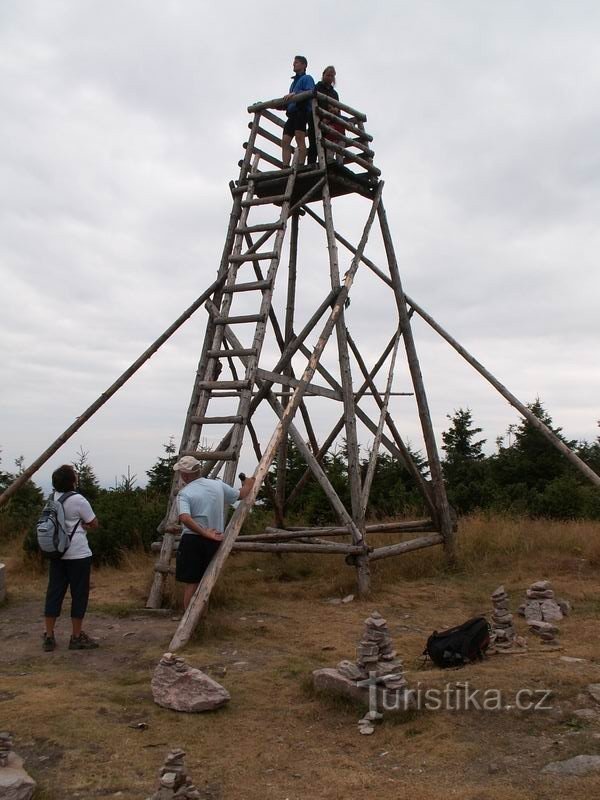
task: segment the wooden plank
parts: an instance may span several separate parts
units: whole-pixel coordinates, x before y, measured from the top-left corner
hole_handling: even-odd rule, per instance
[[[226,316],[216,316],[213,320],[214,324],[220,326],[238,324],[253,323],[265,320],[261,314],[248,314],[250,315]]]
[[[362,122],[367,122],[367,115],[338,100],[320,92],[316,92],[317,99],[329,105],[344,111]]]
[[[269,109],[273,109],[280,110],[286,107],[287,103],[284,97],[280,97],[265,101],[258,102],[249,106],[247,110],[250,113],[260,112]],[[315,95],[313,89],[294,94],[294,102],[302,102],[311,98]]]
[[[324,139],[323,143],[325,148],[342,156],[343,156],[345,161],[349,161],[357,164],[371,174],[377,176],[381,176],[381,170],[373,165],[365,159],[336,144],[329,140]]]
[[[243,253],[239,255],[234,255],[230,256],[229,261],[232,263],[236,263],[241,264],[241,263],[265,260],[270,260],[278,256],[277,252],[269,251],[263,252]]]
[[[370,142],[373,141],[373,137],[354,125],[344,118],[327,111],[322,108],[317,108],[316,111],[319,117],[341,125],[347,130],[353,133],[359,139]]]
[[[249,143],[247,141],[243,146],[247,148],[247,152],[251,152],[252,154],[260,156],[261,159],[269,163],[278,168],[283,168],[283,162],[279,159],[266,152],[259,148],[254,146],[250,147]],[[241,160],[239,163],[240,164],[244,163]]]
[[[240,349],[220,350],[213,350],[209,351],[209,357],[214,358],[226,358],[246,356],[252,356],[256,355],[256,350],[253,348],[238,348]]]
[[[373,158],[375,152],[362,142],[360,140],[347,137],[340,133],[339,131],[322,121],[319,126],[324,133],[332,135],[336,137],[335,142],[343,142],[346,147],[354,147],[362,151],[366,157]]]
[[[178,455],[180,458],[184,456],[191,456],[202,462],[229,461],[233,460],[238,457],[236,451],[224,451],[220,450],[210,451],[203,451],[191,450],[189,451],[180,451]]]
[[[290,199],[287,195],[283,194],[284,195],[277,195],[266,197],[257,197],[250,200],[243,200],[241,204],[243,208],[263,205],[280,204]]]
[[[209,390],[218,389],[228,390],[231,389],[239,389],[250,388],[251,383],[247,380],[218,380],[214,381],[201,381],[199,384],[200,388]]]
[[[280,383],[285,386],[296,388],[301,385],[301,381],[283,374],[270,371],[258,368],[255,375],[260,379],[269,381],[273,383]],[[341,394],[321,386],[311,383],[306,387],[306,391],[313,395],[321,396],[330,399],[338,401],[342,400]]]
[[[416,539],[405,542],[395,544],[373,549],[369,555],[369,560],[372,561],[392,556],[399,555],[435,545],[444,544],[444,537],[440,534],[435,534],[430,536],[420,537]]]
[[[300,553],[346,554],[361,555],[366,552],[366,547],[348,544],[334,543],[328,543],[324,544],[316,543],[258,542],[242,542],[238,539],[233,545],[232,550],[246,552]]]
[[[195,424],[235,424],[243,422],[243,418],[239,415],[230,415],[228,416],[212,416],[192,417],[192,422]]]
[[[273,223],[262,223],[254,225],[249,225],[242,227],[236,227],[235,232],[237,234],[245,235],[260,232],[281,230],[284,226],[284,224],[281,220]],[[278,175],[283,171],[278,171]]]
[[[225,287],[223,291],[225,293],[247,292],[248,291],[265,290],[271,288],[271,282],[266,280],[261,280],[259,281],[255,281],[236,284],[233,286]]]

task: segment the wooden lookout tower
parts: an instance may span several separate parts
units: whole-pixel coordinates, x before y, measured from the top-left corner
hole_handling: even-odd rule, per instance
[[[280,161],[283,99],[249,106],[252,118],[237,181],[230,183],[233,204],[216,280],[71,425],[0,494],[0,507],[111,398],[202,304],[209,316],[182,437],[179,455],[192,454],[204,463],[203,474],[234,483],[244,440],[250,442],[257,460],[253,490],[234,512],[226,528],[224,540],[208,568],[169,646],[174,650],[187,643],[231,549],[258,552],[308,552],[342,556],[356,569],[359,594],[368,594],[371,561],[441,544],[451,562],[454,558],[454,516],[449,508],[410,319],[416,313],[502,395],[514,408],[598,488],[600,478],[575,452],[404,291],[383,201],[383,183],[374,159],[373,138],[365,129],[366,115],[326,96],[308,92],[295,97],[310,102],[317,163],[299,166],[296,153],[289,168]],[[406,467],[422,495],[428,518],[377,525],[364,524],[379,448],[383,447]],[[299,529],[286,524],[287,509],[309,478],[317,481],[338,518],[337,526]],[[423,477],[389,412],[392,394],[414,394],[431,480]],[[176,504],[178,482],[174,478],[167,510],[160,527],[163,536],[147,607],[159,609],[180,532]],[[355,280],[362,297],[374,298],[368,322],[385,333],[385,346],[370,367],[350,329],[356,322],[348,308]],[[351,502],[347,509],[323,470],[323,459],[340,434],[346,441]],[[237,537],[263,483],[275,510],[275,525],[260,534]],[[339,233],[333,221],[346,194],[364,208],[364,222],[354,244]],[[312,272],[318,267],[319,283],[308,281],[300,263],[300,225],[316,225],[324,247],[310,253]],[[284,465],[290,441],[305,461],[306,471],[295,486],[286,486],[285,470],[278,468],[276,486],[270,486],[269,470],[275,459]],[[374,440],[365,473],[359,457],[359,426]],[[383,531],[410,537],[381,547],[370,546],[369,534]],[[392,392],[394,369],[401,353],[407,392]],[[274,426],[264,446],[256,435],[263,408]],[[313,419],[321,423],[338,420],[319,441]],[[374,246],[383,256],[379,267],[368,254]],[[218,443],[211,452],[203,446],[205,439]],[[382,296],[390,303],[383,311]]]
[[[311,165],[298,165],[296,152],[289,168],[279,159],[284,121],[282,99],[250,105],[249,134],[237,181],[230,183],[233,204],[214,291],[204,306],[208,313],[206,331],[183,431],[179,455],[194,455],[204,462],[203,474],[234,484],[243,443],[247,435],[258,461],[253,492],[235,511],[226,529],[224,540],[203,579],[170,645],[175,650],[189,639],[230,550],[340,554],[356,567],[359,594],[368,594],[370,561],[425,547],[442,544],[450,560],[453,556],[454,525],[446,494],[410,320],[412,310],[405,297],[383,200],[383,187],[364,113],[318,93],[306,92],[295,99],[307,99],[312,108],[317,159]],[[412,539],[377,548],[369,547],[368,534],[387,526],[365,526],[365,512],[381,445],[406,466],[422,494],[429,518],[388,525],[387,530],[415,534]],[[388,331],[388,343],[374,365],[368,366],[346,322],[352,287],[359,269],[383,286],[391,299],[392,314],[377,323]],[[388,411],[396,356],[403,349],[423,435],[431,479],[425,481]],[[338,527],[286,529],[286,506],[310,475],[319,483],[339,520]],[[306,286],[298,256],[301,224],[318,224],[323,240],[323,289],[308,320],[298,321],[297,310],[315,296],[315,286]],[[176,478],[174,480],[148,607],[159,608],[177,540]],[[320,464],[339,434],[346,438],[351,507],[346,509]],[[339,234],[334,223],[335,198],[353,193],[364,201],[364,221],[354,244]],[[275,525],[262,535],[237,537],[264,480],[275,507]],[[306,473],[299,486],[286,487],[284,469],[280,470],[274,487],[266,479],[274,458],[285,464],[287,442],[292,441],[306,463]],[[319,443],[311,419],[311,396],[326,400],[337,409],[329,418],[338,420],[324,440]],[[258,438],[252,417],[264,403],[272,409],[273,432],[264,446]],[[374,441],[366,474],[361,475],[358,430],[362,424]],[[379,267],[366,255],[368,242],[378,226],[386,262]],[[285,306],[277,310],[274,300],[276,281],[285,289]],[[365,395],[375,402],[378,413],[369,415],[360,406]],[[264,338],[272,336],[277,356],[268,356]],[[219,444],[211,452],[200,446],[206,438]],[[387,377],[375,383],[383,369]]]

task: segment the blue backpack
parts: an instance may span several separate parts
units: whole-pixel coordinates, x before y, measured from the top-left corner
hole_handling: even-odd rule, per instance
[[[43,509],[36,525],[37,540],[40,550],[45,557],[52,560],[60,559],[64,556],[81,521],[77,522],[71,534],[67,531],[64,508],[64,502],[71,496],[78,493],[74,491],[64,492],[56,501],[52,492]]]

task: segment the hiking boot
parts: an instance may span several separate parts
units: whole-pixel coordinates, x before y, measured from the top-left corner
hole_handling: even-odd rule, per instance
[[[83,630],[78,637],[71,636],[69,644],[69,650],[86,650],[98,648],[99,646],[98,642],[90,638]]]
[[[51,652],[55,650],[56,646],[56,641],[54,635],[49,635],[46,633],[44,633],[43,638],[43,651],[47,652]]]

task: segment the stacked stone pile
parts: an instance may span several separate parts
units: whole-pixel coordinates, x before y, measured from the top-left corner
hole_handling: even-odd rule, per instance
[[[6,767],[11,753],[13,749],[13,740],[11,734],[7,732],[0,732],[0,767]]]
[[[543,580],[532,583],[526,592],[526,602],[520,606],[519,613],[527,619],[528,623],[532,620],[536,621],[553,622],[559,621],[570,612],[571,608],[568,601],[556,597],[551,585],[550,581]]]
[[[363,703],[373,701],[373,686],[376,694],[376,707],[371,709],[359,722],[359,733],[364,734],[374,733],[374,725],[383,717],[376,708],[399,712],[415,707],[415,693],[409,689],[404,673],[402,661],[398,658],[385,620],[376,610],[365,621],[365,626],[357,648],[357,661],[344,660],[339,662],[336,668],[325,668],[313,671],[313,684],[317,690],[332,691]]]
[[[199,791],[193,784],[191,779],[188,775],[184,764],[185,751],[179,748],[169,751],[159,772],[159,789],[147,800],[199,800],[201,796]]]
[[[365,621],[365,627],[357,648],[357,662],[342,661],[337,665],[338,672],[352,680],[362,680],[374,675],[378,683],[389,689],[400,689],[408,684],[404,678],[402,661],[397,657],[387,625],[386,621],[376,610]]]
[[[493,609],[491,617],[491,626],[492,630],[490,646],[497,649],[509,649],[515,644],[516,632],[513,623],[513,616],[510,610],[510,605],[508,595],[505,590],[504,586],[500,586],[492,593],[491,598]]]
[[[552,623],[539,620],[529,620],[528,623],[531,633],[540,637],[542,644],[555,645],[559,643],[556,637],[559,631],[558,627]]]

